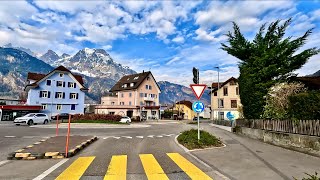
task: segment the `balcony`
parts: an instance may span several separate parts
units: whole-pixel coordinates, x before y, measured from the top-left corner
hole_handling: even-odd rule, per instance
[[[156,98],[152,97],[144,97],[143,100],[146,101],[155,101]]]

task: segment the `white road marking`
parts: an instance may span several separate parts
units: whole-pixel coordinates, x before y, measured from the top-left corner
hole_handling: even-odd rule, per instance
[[[154,135],[150,135],[146,137],[153,138],[154,136]]]
[[[136,136],[137,138],[141,138],[142,140],[143,136]]]
[[[122,136],[122,137],[130,139],[132,139],[132,137],[130,136]]]
[[[160,136],[156,136],[156,137],[160,137],[160,138],[164,136],[158,135]]]
[[[35,138],[37,136],[24,136],[21,138]]]
[[[7,163],[8,162],[10,161],[8,160],[3,160],[5,161],[0,161],[0,166],[1,166]]]
[[[15,138],[17,136],[4,136],[7,138]]]
[[[103,138],[104,140],[110,138],[110,136],[105,137]]]
[[[47,170],[32,180],[41,180],[51,173],[67,161],[70,159],[64,159],[58,162],[58,163],[51,167]]]
[[[120,137],[114,137],[112,138],[118,139],[122,138]]]

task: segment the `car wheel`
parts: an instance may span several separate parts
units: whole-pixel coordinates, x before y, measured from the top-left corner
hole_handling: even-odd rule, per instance
[[[42,124],[48,124],[48,120],[47,119],[43,121],[45,122]]]
[[[16,124],[16,126],[20,126],[20,124]]]
[[[27,124],[30,126],[34,124],[33,120],[29,120]]]
[[[125,122],[128,124],[130,124],[130,121],[128,120]]]

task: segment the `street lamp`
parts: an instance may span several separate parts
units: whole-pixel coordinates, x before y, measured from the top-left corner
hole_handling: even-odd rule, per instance
[[[218,98],[217,96],[218,102],[218,121],[220,118],[219,119],[220,115],[220,97],[219,92],[220,86],[219,77],[219,73],[220,67],[219,66],[217,66],[213,68],[216,68],[218,71],[218,88],[217,92]]]

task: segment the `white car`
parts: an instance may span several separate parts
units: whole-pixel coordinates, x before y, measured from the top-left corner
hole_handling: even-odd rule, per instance
[[[131,118],[126,116],[125,116],[121,118],[120,122],[123,123],[127,123],[127,124],[131,123]]]
[[[14,121],[14,125],[15,123],[18,127],[21,124],[26,124],[30,126],[30,125],[37,124],[45,124],[49,123],[49,119],[47,115],[42,113],[30,113],[26,115],[15,119]]]

